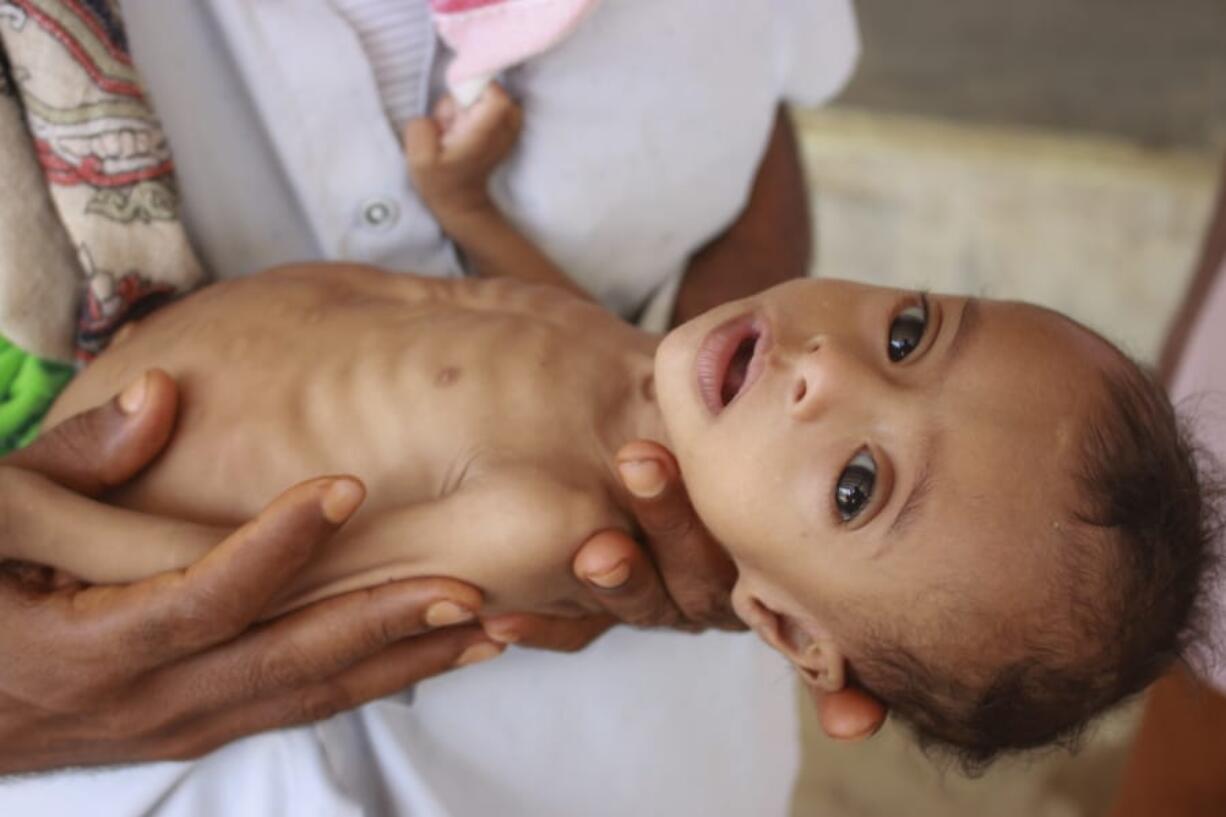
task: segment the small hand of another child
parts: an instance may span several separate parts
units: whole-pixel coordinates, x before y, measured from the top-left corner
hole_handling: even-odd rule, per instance
[[[509,154],[517,139],[522,125],[522,110],[497,83],[491,83],[472,106],[464,110],[449,96],[441,100],[430,117],[420,117],[409,122],[405,131],[405,150],[411,177],[419,193],[445,229],[456,219],[489,211],[494,206],[488,195],[488,180],[491,173]]]

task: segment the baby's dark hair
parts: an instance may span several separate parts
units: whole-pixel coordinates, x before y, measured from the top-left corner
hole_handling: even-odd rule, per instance
[[[1213,567],[1213,542],[1219,528],[1216,480],[1184,434],[1164,390],[1154,379],[1124,358],[1103,371],[1103,400],[1082,432],[1081,458],[1073,475],[1080,492],[1067,524],[1061,524],[1057,574],[1064,579],[1053,610],[1026,625],[998,624],[1001,642],[1019,647],[1003,665],[968,671],[966,664],[935,664],[895,637],[871,636],[862,658],[851,661],[852,680],[885,701],[894,713],[911,727],[923,748],[954,757],[968,775],[979,773],[1001,754],[1051,745],[1074,746],[1090,720],[1118,702],[1141,691],[1184,654],[1193,641],[1201,618],[1202,590]],[[953,621],[944,631],[958,633]]]

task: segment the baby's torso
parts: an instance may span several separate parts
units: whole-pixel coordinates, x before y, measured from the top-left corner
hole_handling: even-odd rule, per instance
[[[280,492],[303,479],[326,474],[355,474],[365,482],[369,497],[331,553],[299,590],[312,598],[356,585],[407,575],[449,575],[479,584],[498,608],[566,609],[576,589],[568,571],[572,550],[592,531],[626,524],[614,498],[607,453],[627,435],[653,435],[654,428],[611,423],[610,418],[652,416],[632,409],[647,400],[653,340],[591,305],[556,290],[501,281],[442,281],[384,274],[360,268],[328,269],[308,267],[214,286],[143,321],[79,376],[53,411],[53,421],[103,401],[147,367],[162,367],[181,384],[180,421],[168,450],[147,472],[113,498],[124,506],[213,525],[234,526],[250,518]]]

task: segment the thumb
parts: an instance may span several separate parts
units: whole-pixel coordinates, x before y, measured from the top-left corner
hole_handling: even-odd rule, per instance
[[[641,528],[670,595],[689,620],[738,630],[743,626],[731,609],[729,593],[737,578],[737,568],[727,553],[714,539],[693,508],[676,460],[668,449],[653,441],[637,440],[626,444],[617,453],[618,470],[629,496],[630,507]]]
[[[76,492],[95,496],[130,479],[146,466],[165,446],[173,430],[178,401],[177,386],[165,372],[154,369],[145,373],[108,403],[64,420],[45,432],[31,445],[5,458],[3,464],[36,472]]]
[[[806,688],[817,710],[819,722],[826,735],[836,740],[855,741],[870,737],[880,729],[888,715],[888,709],[882,702],[867,692],[850,686],[832,694],[810,687]]]

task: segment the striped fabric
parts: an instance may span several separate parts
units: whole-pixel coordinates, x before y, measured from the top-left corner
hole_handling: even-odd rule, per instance
[[[434,55],[435,39],[428,0],[331,0],[337,11],[355,31],[371,64],[384,108],[398,132],[409,119],[425,112],[428,101],[430,74]]]

